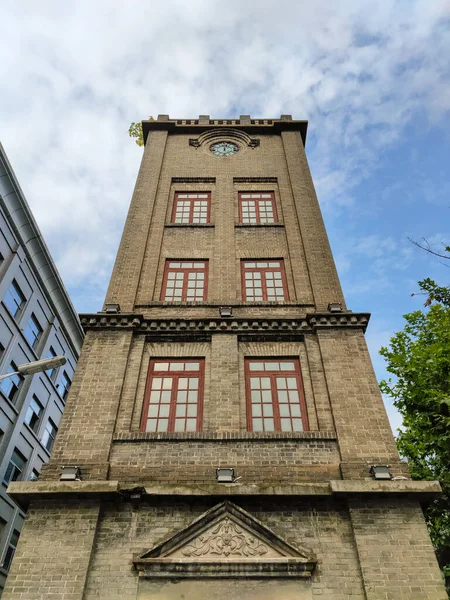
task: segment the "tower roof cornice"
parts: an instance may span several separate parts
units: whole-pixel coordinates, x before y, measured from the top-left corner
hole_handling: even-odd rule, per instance
[[[278,134],[284,131],[299,131],[305,146],[306,140],[308,121],[304,120],[293,120],[290,115],[283,115],[278,119],[252,119],[247,115],[243,115],[237,119],[210,119],[208,115],[202,115],[197,119],[170,119],[168,115],[158,115],[157,119],[146,120],[142,121],[144,143],[146,143],[148,135],[152,130],[166,130],[171,133],[195,134],[199,135],[213,129],[223,129],[224,133],[231,129],[244,132],[247,134],[268,135]]]

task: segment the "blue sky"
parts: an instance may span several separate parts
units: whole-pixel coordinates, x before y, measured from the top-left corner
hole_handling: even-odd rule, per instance
[[[449,242],[450,204],[450,0],[256,0],[219,2],[214,0],[80,0],[76,2],[3,0],[0,10],[2,33],[0,40],[0,137],[78,311],[97,312],[101,307],[132,192],[142,152],[127,136],[129,122],[166,112],[173,118],[196,118],[200,113],[223,119],[241,114],[270,118],[286,113],[309,121],[307,153],[348,304],[352,310],[373,312],[367,338],[378,377],[384,377],[384,364],[377,351],[402,324],[402,314],[420,307],[424,299],[412,296],[418,280],[429,275],[446,285],[450,273],[442,264],[414,247],[407,239],[428,239],[436,249]],[[387,409],[394,429],[401,421],[388,402]]]

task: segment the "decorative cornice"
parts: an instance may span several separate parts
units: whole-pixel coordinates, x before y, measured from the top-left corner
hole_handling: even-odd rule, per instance
[[[297,336],[320,329],[349,328],[357,328],[365,330],[370,317],[370,313],[343,313],[338,315],[329,313],[311,313],[297,319],[271,319],[259,318],[251,319],[247,318],[215,319],[208,318],[186,319],[146,319],[142,314],[130,313],[123,313],[112,315],[104,313],[80,315],[81,323],[85,331],[93,329],[132,329],[139,333],[155,336],[165,336],[173,334],[183,334],[188,337],[200,334],[232,333],[246,335],[262,335],[266,336],[293,335]]]
[[[239,119],[217,120],[208,119],[204,124],[198,119],[189,119],[185,120],[171,119],[166,115],[164,119],[142,121],[144,142],[146,145],[148,136],[151,131],[167,131],[171,134],[185,134],[198,135],[204,132],[209,131],[213,128],[222,132],[224,138],[230,129],[237,131],[245,131],[246,134],[267,135],[281,134],[284,131],[299,131],[305,146],[308,122],[303,120],[277,119],[255,119],[243,120]]]

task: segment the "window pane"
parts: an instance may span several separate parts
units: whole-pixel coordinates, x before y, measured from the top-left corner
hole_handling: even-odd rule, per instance
[[[249,366],[250,370],[255,371],[262,371],[264,368],[264,363],[260,362],[253,362],[253,361],[249,363]]]
[[[253,420],[252,418],[252,425],[253,431],[258,432],[264,431],[263,430],[263,428],[262,419],[258,418],[254,418]]]
[[[14,318],[15,318],[25,303],[25,297],[16,280],[13,280],[5,294],[3,301]]]

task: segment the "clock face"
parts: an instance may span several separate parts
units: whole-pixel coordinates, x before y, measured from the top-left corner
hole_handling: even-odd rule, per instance
[[[229,156],[234,154],[238,152],[239,148],[236,144],[229,142],[218,142],[210,146],[210,151],[216,156]]]

